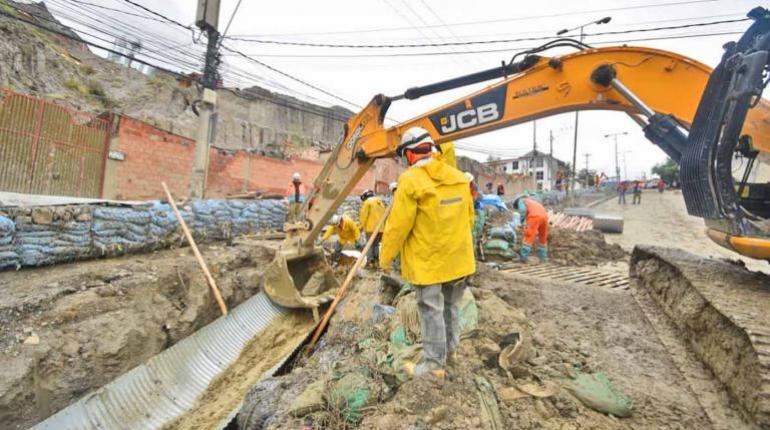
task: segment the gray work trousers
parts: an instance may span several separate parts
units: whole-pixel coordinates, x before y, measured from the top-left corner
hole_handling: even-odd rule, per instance
[[[423,349],[423,362],[432,367],[443,368],[446,364],[447,355],[459,345],[459,304],[464,288],[464,278],[446,283],[421,286],[416,286],[416,297],[421,319],[421,326]]]

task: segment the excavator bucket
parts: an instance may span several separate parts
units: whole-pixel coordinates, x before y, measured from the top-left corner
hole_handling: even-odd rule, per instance
[[[322,251],[298,258],[288,260],[284,254],[278,252],[264,274],[263,290],[275,304],[289,308],[316,308],[325,303],[329,302],[333,299],[339,284],[325,258]]]

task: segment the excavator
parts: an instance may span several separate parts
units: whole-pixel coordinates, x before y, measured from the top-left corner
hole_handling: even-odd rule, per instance
[[[515,54],[511,60],[495,68],[423,86],[410,88],[401,95],[390,97],[379,94],[345,124],[343,136],[316,179],[312,205],[303,221],[285,224],[287,236],[264,278],[263,289],[276,304],[292,308],[315,308],[329,301],[336,282],[315,242],[324,225],[376,160],[394,156],[402,132],[417,125],[429,131],[437,145],[565,112],[587,110],[622,111],[631,117],[643,130],[646,137],[680,165],[680,179],[688,213],[704,218],[708,236],[720,245],[750,258],[770,260],[770,183],[748,183],[752,173],[770,153],[770,103],[760,97],[767,83],[770,45],[770,11],[759,6],[748,13],[753,24],[737,42],[727,44],[721,61],[715,69],[681,55],[657,49],[626,46],[594,48],[573,39],[557,39],[536,48]],[[415,99],[456,88],[501,79],[486,88],[412,119],[388,128],[384,124],[386,114],[393,101]],[[745,167],[740,178],[734,178],[732,161],[740,156]],[[544,55],[555,48],[575,49],[571,54],[555,56]]]
[[[706,236],[721,246],[751,259],[770,261],[770,178],[762,169],[770,159],[770,105],[761,95],[770,80],[770,11],[759,6],[748,13],[752,24],[738,40],[725,45],[721,60],[714,70],[697,61],[665,50],[628,46],[596,48],[569,38],[556,39],[536,48],[517,53],[498,67],[423,86],[410,88],[400,95],[390,97],[379,94],[347,122],[342,137],[316,179],[313,202],[304,220],[285,224],[286,238],[263,277],[263,290],[276,304],[290,308],[311,308],[316,316],[319,307],[330,300],[338,284],[315,241],[325,224],[377,159],[394,156],[403,132],[416,125],[428,131],[437,145],[565,112],[592,110],[621,111],[638,124],[648,139],[679,164],[682,193],[689,214],[704,219]],[[637,245],[630,260],[630,273],[670,318],[701,360],[709,367],[760,429],[770,427],[770,277],[734,263],[696,256],[675,250]],[[402,123],[387,128],[384,123],[390,104],[492,80],[485,88]],[[556,49],[572,51],[564,55],[547,55]]]

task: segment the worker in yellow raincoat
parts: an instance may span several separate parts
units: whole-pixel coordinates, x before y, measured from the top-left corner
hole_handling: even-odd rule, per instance
[[[338,240],[334,246],[334,252],[332,256],[332,261],[335,262],[339,261],[340,254],[344,246],[349,245],[359,246],[360,232],[356,224],[356,222],[346,215],[333,215],[330,221],[330,225],[327,229],[322,238],[322,241],[326,241],[333,235],[338,235]]]
[[[405,366],[408,373],[415,376],[432,375],[443,380],[445,373],[445,367],[459,343],[459,302],[465,286],[465,278],[476,271],[471,231],[474,220],[474,209],[468,179],[464,174],[444,161],[429,133],[425,129],[414,127],[404,132],[397,153],[410,166],[399,178],[392,209],[384,231],[380,256],[380,266],[387,274],[396,255],[400,254],[402,277],[415,286],[421,325],[423,344],[423,357],[420,363]]]
[[[375,196],[373,190],[365,190],[360,196],[362,203],[359,212],[359,219],[360,227],[366,235],[366,241],[371,236],[379,221],[385,211],[385,206],[382,200],[379,196]],[[379,259],[379,251],[382,234],[380,231],[376,236],[370,247],[367,257],[367,263],[373,265],[377,263]]]

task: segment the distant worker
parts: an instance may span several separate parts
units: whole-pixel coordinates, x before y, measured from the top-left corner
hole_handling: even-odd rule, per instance
[[[373,190],[365,190],[360,197],[362,201],[359,213],[359,217],[360,227],[366,235],[366,240],[369,240],[370,236],[374,230],[385,211],[385,206],[380,197],[374,195]],[[368,252],[367,263],[372,265],[377,264],[379,257],[379,248],[382,235],[380,231],[376,236]]]
[[[519,212],[524,229],[521,248],[519,253],[522,261],[526,262],[531,252],[536,236],[538,237],[537,255],[541,263],[548,261],[548,250],[547,246],[548,238],[548,215],[544,206],[536,200],[526,197],[518,197],[514,202],[513,207]]]
[[[288,199],[289,205],[288,219],[290,222],[297,221],[301,218],[301,209],[307,194],[307,189],[301,180],[301,175],[297,172],[295,172],[292,177],[292,182],[288,187],[285,193],[285,197]]]
[[[410,167],[400,176],[391,213],[384,232],[379,266],[387,273],[395,256],[401,254],[401,275],[408,282],[415,286],[423,341],[423,355],[419,364],[408,363],[404,366],[408,374],[415,376],[431,375],[444,380],[447,360],[451,358],[459,343],[459,304],[465,285],[465,278],[474,273],[476,268],[471,233],[474,217],[474,211],[468,180],[462,172],[448,165],[436,151],[434,141],[425,129],[415,126],[404,132],[396,154],[403,158]]]
[[[664,180],[662,179],[660,179],[657,184],[657,188],[659,192],[659,193],[663,193],[666,187],[666,184]]]
[[[470,190],[472,198],[474,203],[474,208],[480,200],[481,194],[479,190],[478,187],[474,181],[475,179],[473,175],[469,172],[463,172],[468,179],[470,183]]]
[[[397,188],[397,182],[392,182],[389,185],[389,189],[391,197],[392,196],[394,195]]]
[[[635,181],[632,189],[633,197],[632,204],[636,205],[637,204],[641,204],[642,190],[642,185],[640,181]]]
[[[504,197],[505,193],[505,190],[503,185],[502,184],[498,184],[497,189],[497,195],[501,197]]]
[[[332,256],[332,262],[338,262],[343,247],[350,245],[357,246],[360,238],[360,232],[354,221],[346,215],[333,215],[329,223],[330,227],[326,231],[322,238],[323,242],[331,238],[331,236],[336,234],[338,236],[338,240],[334,246],[334,252]]]
[[[626,204],[626,200],[625,198],[627,190],[627,185],[625,181],[622,181],[617,184],[616,189],[618,193],[618,204]]]

